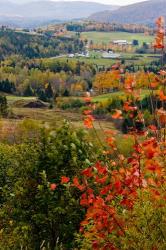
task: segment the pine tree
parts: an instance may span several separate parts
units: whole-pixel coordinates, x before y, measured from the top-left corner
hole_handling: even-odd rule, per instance
[[[7,98],[4,96],[0,96],[0,112],[1,116],[6,117],[8,113],[8,109]]]
[[[25,90],[24,92],[24,96],[34,96],[34,92],[31,86],[29,85],[28,85]]]
[[[49,99],[53,98],[53,94],[54,95],[52,87],[50,83],[49,83],[47,84],[46,85],[45,90],[45,94],[48,99]]]

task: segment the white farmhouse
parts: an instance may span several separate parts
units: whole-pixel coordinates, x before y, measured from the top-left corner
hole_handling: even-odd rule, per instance
[[[127,40],[114,40],[113,43],[117,45],[128,45],[129,44]]]
[[[114,53],[111,51],[109,52],[103,52],[102,54],[102,58],[107,58],[114,59],[119,58],[122,56],[120,54]]]

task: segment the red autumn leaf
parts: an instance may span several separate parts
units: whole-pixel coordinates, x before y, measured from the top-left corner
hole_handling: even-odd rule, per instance
[[[103,178],[99,178],[98,175],[95,180],[96,180],[97,183],[102,184],[106,183],[106,182],[108,179],[108,175],[104,176]]]
[[[88,202],[89,206],[91,203],[92,205],[94,201],[94,197],[95,198],[93,194],[90,194],[88,197]]]
[[[83,114],[86,115],[90,115],[92,112],[92,110],[84,110]]]
[[[53,191],[57,188],[57,184],[53,183],[51,184],[50,185],[50,190]]]
[[[101,165],[100,162],[97,162],[95,166],[95,167],[100,175],[106,174],[108,171],[106,167]]]
[[[92,170],[94,169],[91,167],[90,167],[86,168],[86,169],[82,171],[82,174],[88,178],[92,177],[93,175]]]
[[[70,180],[70,178],[65,176],[62,176],[61,179],[61,184],[65,184],[69,182]]]
[[[159,116],[159,120],[161,124],[161,125],[165,126],[166,124],[166,111],[163,109],[159,109],[157,112],[158,118]]]
[[[89,205],[88,201],[87,196],[86,194],[82,194],[80,201],[80,205],[83,206],[88,206]]]
[[[112,116],[113,119],[122,119],[123,118],[122,115],[122,111],[120,110],[116,110],[116,111]]]
[[[157,82],[154,82],[150,83],[150,85],[151,88],[155,88],[159,85],[158,84]]]
[[[114,70],[118,70],[120,66],[120,64],[114,64],[114,66],[113,64],[111,68]]]
[[[153,145],[150,145],[146,147],[145,150],[145,154],[148,159],[151,159],[155,156],[156,152],[156,148],[153,147]]]
[[[122,200],[120,204],[130,209],[133,207],[133,201],[132,201],[129,199],[126,198]]]
[[[118,180],[114,183],[115,189],[118,193],[121,189],[121,187],[122,185],[120,180]]]
[[[166,95],[163,94],[165,93],[161,90],[160,89],[159,96],[160,100],[162,101],[166,101]]]
[[[109,192],[112,188],[112,185],[108,185],[104,187],[100,190],[100,194],[102,195],[105,195],[109,193]]]
[[[92,115],[87,115],[87,116],[84,121],[84,123],[85,127],[89,129],[93,128],[93,124],[94,118]]]
[[[74,186],[80,190],[81,191],[83,191],[85,188],[86,187],[82,185],[81,186],[77,177],[74,177],[73,182],[73,186]]]
[[[111,194],[109,194],[108,196],[107,194],[106,201],[110,201],[113,200],[114,196]]]
[[[95,250],[99,250],[100,249],[99,246],[99,242],[97,241],[93,241],[92,246],[93,249]]]
[[[84,100],[86,103],[90,103],[92,100],[92,98],[90,97],[85,97]]]
[[[153,125],[151,125],[147,127],[149,128],[149,129],[153,131],[157,131],[157,127]]]
[[[128,112],[129,111],[133,111],[137,110],[137,107],[136,106],[132,106],[131,107],[130,102],[125,102],[123,108],[124,110]]]
[[[146,169],[156,174],[161,175],[162,171],[162,168],[159,163],[154,160],[147,160],[146,163]]]

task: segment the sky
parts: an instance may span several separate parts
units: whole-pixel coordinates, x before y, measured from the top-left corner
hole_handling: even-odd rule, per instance
[[[91,0],[94,2],[99,2],[104,4],[119,5],[127,5],[131,4],[146,1],[144,0]],[[85,1],[90,1],[88,0],[82,0]]]
[[[146,1],[144,0],[81,0],[79,1],[92,2],[99,2],[104,4],[117,5],[126,5],[136,3]],[[21,3],[24,2],[31,2],[34,0],[13,0],[13,2]],[[54,1],[74,1],[72,0],[51,0]],[[73,0],[75,1],[77,0]]]
[[[80,0],[83,1],[91,2],[89,1],[94,2],[99,2],[105,4],[122,5],[126,5],[136,3],[146,1],[144,0]],[[69,1],[74,1],[72,0],[68,0]],[[55,0],[53,1],[57,1],[59,0]],[[66,0],[62,0],[62,1],[66,1]]]

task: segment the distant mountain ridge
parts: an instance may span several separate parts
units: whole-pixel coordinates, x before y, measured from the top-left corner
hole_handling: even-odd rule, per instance
[[[86,18],[92,14],[99,11],[110,10],[114,10],[118,8],[117,6],[107,5],[93,2],[73,1],[67,2],[69,1],[51,1],[47,0],[41,1],[34,1],[20,4],[8,1],[9,0],[0,0],[0,24],[6,24],[4,23],[10,24],[10,23],[16,26],[27,26],[32,23],[42,23],[53,20],[67,20],[78,19]]]
[[[150,1],[146,1],[139,3],[126,6],[125,6],[113,11],[108,10],[106,11],[102,11],[91,15],[89,18],[91,20],[103,22],[114,23],[112,22],[119,23],[124,23],[147,24],[151,25],[155,23],[156,18],[160,16],[164,16],[166,19],[166,0],[148,0]]]

